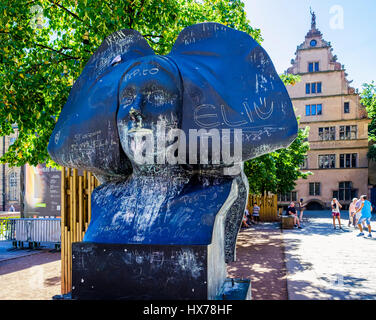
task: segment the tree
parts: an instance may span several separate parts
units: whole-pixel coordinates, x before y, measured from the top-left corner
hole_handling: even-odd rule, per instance
[[[244,170],[249,182],[250,188],[250,193],[257,194],[262,194],[265,192],[271,192],[277,194],[282,194],[292,191],[296,185],[296,181],[300,178],[306,179],[312,172],[303,172],[300,168],[304,163],[306,154],[309,149],[309,144],[307,140],[309,132],[309,126],[304,129],[299,129],[297,138],[293,142],[288,148],[282,149],[259,157],[246,162],[245,161]]]
[[[360,101],[366,108],[367,114],[368,112],[368,117],[372,120],[368,128],[368,132],[369,140],[372,144],[370,145],[368,154],[368,158],[376,161],[376,147],[374,143],[376,142],[376,85],[373,80],[370,84],[363,84],[363,90],[360,95],[361,99]]]
[[[260,30],[251,27],[244,10],[244,2],[237,0],[135,0],[131,1],[117,0],[112,1],[76,0],[44,0],[36,1],[8,0],[0,2],[0,136],[7,135],[13,132],[12,124],[16,124],[19,131],[18,138],[0,160],[12,166],[21,166],[27,163],[34,165],[41,163],[53,164],[47,152],[48,141],[61,110],[67,99],[71,87],[80,74],[87,61],[99,46],[105,37],[118,30],[125,28],[135,29],[143,35],[157,54],[165,54],[169,52],[178,35],[182,29],[192,24],[209,21],[218,22],[248,33],[261,44],[262,39]],[[260,157],[245,164],[253,192],[262,191],[284,192],[293,186],[292,180],[303,175],[297,168],[302,162],[302,156],[306,148],[304,132],[300,131],[298,138],[289,149]],[[281,75],[284,82],[293,85],[299,78],[291,75]]]
[[[157,54],[165,54],[169,52],[180,31],[191,24],[208,21],[218,22],[248,33],[258,42],[262,41],[259,29],[252,28],[246,17],[242,0],[135,0],[131,1],[117,0],[112,1],[76,0],[43,0],[37,1],[8,0],[0,2],[0,136],[7,135],[13,132],[12,124],[16,124],[20,135],[0,161],[13,166],[21,166],[27,163],[34,165],[41,163],[53,164],[47,152],[48,141],[61,110],[67,99],[71,87],[80,74],[87,61],[99,46],[105,37],[118,30],[125,28],[135,29],[143,35]]]

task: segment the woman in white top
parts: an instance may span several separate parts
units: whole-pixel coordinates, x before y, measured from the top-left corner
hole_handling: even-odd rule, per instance
[[[358,199],[354,197],[350,205],[349,206],[349,221],[348,226],[352,225],[350,224],[352,223],[355,228],[356,224],[356,219],[355,215],[356,211],[356,203]]]
[[[336,229],[336,225],[335,223],[336,217],[338,220],[340,230],[341,229],[342,229],[341,225],[340,214],[340,208],[342,208],[341,204],[340,204],[336,198],[333,198],[332,202],[331,203],[332,210],[333,224],[333,228]]]

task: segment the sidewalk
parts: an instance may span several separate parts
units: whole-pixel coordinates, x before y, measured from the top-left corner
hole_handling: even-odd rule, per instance
[[[40,251],[34,250],[25,249],[21,250],[20,249],[14,250],[12,248],[12,242],[10,241],[0,241],[0,263],[7,260],[18,258],[24,256],[28,256],[33,254],[40,253]]]
[[[60,277],[61,271],[60,252],[54,253],[49,252],[49,249],[45,250],[19,250],[7,252],[2,243],[3,258],[0,262],[0,300],[50,300],[55,295],[61,293],[60,288]]]
[[[280,230],[280,223],[265,223],[246,229],[242,229],[238,236],[237,249],[237,261],[232,263],[228,264],[228,276],[234,278],[245,278],[251,280],[252,300],[295,300],[314,299],[318,300],[329,299],[345,300],[350,299],[376,299],[376,275],[375,271],[376,255],[376,233],[373,239],[356,238],[358,232],[344,225],[344,231],[338,230],[334,231],[331,226],[331,219],[327,212],[310,213],[309,220],[305,223],[304,229]],[[24,299],[49,300],[55,295],[60,293],[60,276],[61,272],[60,253],[52,253],[47,250],[28,252],[24,249],[8,253],[8,260],[0,262],[0,299]],[[16,257],[11,254],[29,254],[28,256]],[[375,231],[375,221],[372,222]],[[343,224],[348,224],[344,219]]]
[[[286,251],[286,258],[288,293],[290,300],[305,300],[309,299],[322,300],[376,299],[376,274],[375,270],[376,256],[376,235],[373,231],[373,239],[357,237],[359,230],[352,227],[347,227],[348,220],[345,211],[342,215],[342,225],[344,230],[333,230],[331,214],[328,210],[319,212],[312,212],[304,214],[309,218],[303,230],[284,230],[283,235]],[[372,221],[373,230],[375,230],[375,222]]]
[[[256,226],[252,225],[250,229],[242,229],[238,236],[236,256],[238,261],[228,264],[228,277],[237,278],[246,278],[251,280],[252,300],[288,300],[286,274],[283,237],[279,223],[263,223]]]

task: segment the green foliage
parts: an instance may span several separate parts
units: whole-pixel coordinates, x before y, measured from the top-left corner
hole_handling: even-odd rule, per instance
[[[363,90],[360,95],[361,99],[360,101],[365,107],[369,118],[373,121],[369,124],[368,131],[369,141],[375,144],[376,140],[376,85],[373,80],[370,84],[363,84]],[[373,144],[369,146],[368,158],[376,161],[376,148]]]
[[[309,126],[304,129],[299,129],[297,137],[291,145],[287,148],[276,151],[245,162],[244,166],[244,170],[249,182],[250,189],[250,193],[255,194],[262,194],[269,191],[275,194],[282,194],[294,190],[296,185],[296,181],[300,178],[306,179],[312,172],[302,172],[300,169],[304,162],[305,156],[309,148],[309,144],[307,140],[309,132]]]
[[[85,64],[101,43],[105,37],[120,29],[129,28],[139,31],[148,41],[157,54],[165,54],[169,52],[179,33],[183,28],[192,24],[209,21],[219,22],[250,34],[258,42],[262,41],[260,30],[252,28],[246,17],[243,1],[235,0],[127,0],[102,1],[84,0],[42,0],[38,1],[4,0],[0,4],[0,136],[7,135],[13,132],[12,124],[16,124],[19,130],[19,137],[0,161],[15,166],[20,166],[26,163],[33,165],[40,163],[53,164],[47,152],[48,141],[61,110],[67,99],[71,87],[80,74]]]
[[[246,17],[243,2],[238,0],[118,0],[110,1],[74,0],[42,0],[38,1],[4,0],[0,4],[0,135],[8,135],[14,131],[12,125],[16,124],[19,131],[19,137],[0,161],[15,166],[20,166],[26,163],[33,165],[40,163],[53,164],[47,152],[48,141],[61,110],[67,99],[71,87],[80,74],[87,61],[101,43],[105,37],[118,30],[125,28],[131,28],[140,32],[148,41],[157,54],[165,54],[169,52],[179,33],[183,28],[192,24],[209,21],[218,22],[248,33],[258,42],[262,41],[260,30],[252,28]],[[308,143],[304,142],[307,132],[300,130],[298,137],[289,148],[249,161],[245,165],[252,191],[256,193],[264,191],[285,192],[293,190],[295,179],[306,176],[298,170],[308,147]],[[292,75],[282,75],[285,84],[295,84],[300,78]]]
[[[301,77],[298,75],[290,74],[284,73],[286,74],[281,74],[280,77],[284,83],[286,85],[290,85],[294,86],[297,83],[301,81]]]

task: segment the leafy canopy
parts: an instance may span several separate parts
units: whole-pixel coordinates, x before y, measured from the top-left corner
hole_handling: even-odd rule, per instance
[[[366,109],[368,116],[372,121],[369,125],[369,133],[368,131],[369,140],[372,144],[370,145],[368,154],[368,158],[376,161],[376,147],[374,143],[376,142],[376,85],[374,81],[370,82],[372,83],[367,84],[367,83],[363,84],[363,90],[360,95],[361,99],[360,101],[362,105],[366,107]]]
[[[304,164],[305,158],[309,149],[309,142],[307,141],[309,133],[309,127],[305,127],[304,129],[299,129],[297,138],[293,142],[288,148],[282,149],[245,162],[244,167],[244,171],[248,178],[251,194],[262,194],[265,192],[271,192],[275,194],[285,194],[295,189],[296,181],[300,178],[306,179],[312,172],[301,171],[300,167]]]
[[[251,27],[244,10],[244,2],[237,0],[119,0],[109,1],[75,0],[42,0],[38,1],[4,0],[0,4],[0,136],[8,135],[14,132],[14,126],[18,128],[18,138],[0,160],[12,166],[20,166],[26,163],[33,165],[40,163],[54,165],[47,152],[48,141],[61,110],[67,99],[71,87],[80,74],[87,61],[99,46],[105,37],[118,30],[125,28],[135,29],[143,35],[157,54],[165,54],[169,52],[178,35],[183,28],[196,23],[209,21],[218,22],[248,33],[258,42],[262,41],[260,30]],[[306,175],[300,172],[299,168],[309,147],[304,140],[308,135],[307,131],[300,130],[298,137],[289,148],[254,159],[244,164],[252,191],[256,193],[265,191],[284,192],[292,190],[295,180]],[[280,75],[285,84],[294,85],[300,78],[290,75]]]
[[[78,0],[42,0],[38,1],[4,0],[0,4],[0,136],[8,135],[14,132],[14,124],[18,127],[19,134],[17,139],[0,161],[17,167],[27,163],[34,165],[41,163],[53,164],[47,152],[48,141],[61,110],[67,99],[71,87],[80,74],[87,61],[99,46],[105,37],[118,30],[125,28],[135,29],[143,35],[157,54],[165,54],[169,52],[179,33],[183,28],[196,23],[209,21],[218,22],[248,33],[258,42],[262,41],[260,30],[251,27],[244,10],[244,4],[238,0],[127,0],[104,1]]]

